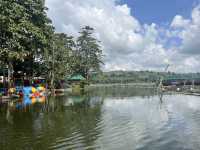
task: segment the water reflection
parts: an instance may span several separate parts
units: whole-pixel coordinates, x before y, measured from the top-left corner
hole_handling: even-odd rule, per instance
[[[45,103],[46,99],[46,97],[44,96],[36,97],[32,97],[32,98],[28,96],[24,96],[24,97],[14,102],[10,102],[8,105],[8,107],[15,107],[17,110],[27,108],[28,106],[32,106],[37,103]]]
[[[0,147],[6,150],[9,149],[33,149],[84,149],[124,149],[128,150],[137,149],[169,150],[182,149],[200,149],[200,131],[199,127],[200,123],[200,102],[198,97],[179,95],[164,95],[161,102],[154,89],[117,88],[98,88],[82,95],[73,95],[68,93],[67,96],[53,97],[49,97],[42,100],[25,99],[20,102],[8,104],[0,107],[0,136],[3,137],[0,141]]]
[[[83,95],[76,95],[74,96],[69,96],[67,100],[65,101],[64,106],[72,106],[76,104],[81,103],[85,101],[87,97]]]

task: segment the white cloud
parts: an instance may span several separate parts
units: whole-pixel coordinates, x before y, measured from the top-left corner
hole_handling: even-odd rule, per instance
[[[179,37],[182,41],[180,48],[184,54],[185,53],[192,55],[200,55],[200,18],[200,4],[199,6],[195,7],[192,12],[190,21],[189,19],[185,19],[181,16],[179,16],[179,15],[175,17],[171,25],[176,29],[173,32],[175,36]]]
[[[170,48],[166,49],[162,42],[160,42],[159,31],[160,27],[153,23],[150,25],[142,25],[135,17],[131,15],[131,9],[126,4],[122,5],[116,4],[117,0],[50,0],[46,0],[46,6],[49,8],[48,15],[52,19],[57,31],[66,33],[77,37],[81,27],[88,25],[95,28],[96,36],[101,42],[105,56],[105,63],[104,70],[151,70],[149,69],[157,70],[163,70],[165,65],[165,60],[168,59],[172,64],[177,65],[176,70],[177,71],[187,70],[191,65],[187,63],[181,68],[182,64],[178,62],[188,61],[184,55],[178,53],[178,48]],[[176,16],[170,26],[174,28],[173,35],[183,39],[183,49],[190,47],[195,47],[199,46],[199,42],[196,40],[200,38],[199,29],[199,10],[197,6],[193,11],[191,20],[185,19],[181,16]],[[196,63],[194,66],[198,66]]]
[[[182,16],[178,15],[176,16],[175,16],[171,24],[171,27],[178,28],[183,28],[187,27],[190,23],[190,20],[186,19],[185,20]]]

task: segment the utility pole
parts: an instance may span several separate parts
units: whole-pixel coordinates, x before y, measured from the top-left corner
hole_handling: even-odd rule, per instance
[[[158,87],[158,94],[161,102],[162,102],[163,92],[163,80],[164,80],[163,76],[161,76]],[[167,72],[168,69],[170,65],[171,64],[167,64],[166,68],[165,66],[164,72]]]
[[[159,87],[158,88],[162,90],[162,87],[163,77],[160,78]],[[170,65],[168,63],[166,67],[164,70],[164,72],[168,72],[167,71]]]

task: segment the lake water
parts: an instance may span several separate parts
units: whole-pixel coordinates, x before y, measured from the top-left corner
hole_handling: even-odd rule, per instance
[[[96,88],[83,95],[74,95],[62,96],[55,98],[50,98],[38,102],[32,101],[33,104],[20,101],[16,103],[2,104],[0,108],[0,150],[39,150],[54,149],[59,150],[78,149],[82,150],[87,149],[118,150],[196,150],[200,149],[200,97],[180,95],[163,95],[162,101],[153,89],[148,89],[125,87],[109,87],[105,88]]]

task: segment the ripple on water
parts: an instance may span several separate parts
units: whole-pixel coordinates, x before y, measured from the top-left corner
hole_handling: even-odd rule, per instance
[[[66,137],[60,138],[58,140],[58,137],[56,141],[53,145],[52,147],[51,145],[51,149],[55,149],[70,148],[77,148],[82,147],[84,146],[83,141],[84,138],[82,134],[78,132],[73,132],[70,137]]]
[[[186,149],[191,150],[200,150],[200,106],[199,98],[189,97],[179,96],[165,96],[162,104],[158,103],[158,98],[152,97],[150,101],[147,97],[137,98],[124,98],[123,100],[111,98],[107,98],[109,102],[105,102],[100,105],[91,108],[88,106],[83,109],[78,106],[73,106],[77,109],[68,109],[67,114],[65,111],[57,112],[55,116],[51,117],[51,115],[43,115],[42,118],[33,112],[29,114],[28,119],[24,121],[23,119],[17,119],[18,115],[15,115],[15,120],[14,125],[9,125],[4,123],[2,118],[0,118],[1,126],[0,134],[2,138],[0,141],[0,146],[6,145],[8,149],[19,148],[17,149],[28,148],[33,145],[36,148],[45,149],[47,146],[50,149],[76,149],[80,150],[89,149],[105,149],[114,150],[118,149],[131,150],[182,150]],[[45,120],[50,120],[51,122],[50,127]],[[78,109],[78,113],[73,113],[77,111]],[[10,144],[11,141],[14,144]],[[32,122],[28,124],[31,120]]]

